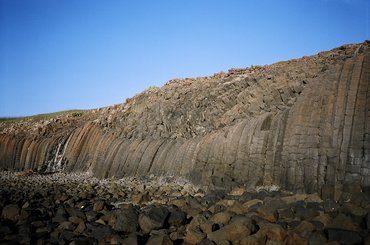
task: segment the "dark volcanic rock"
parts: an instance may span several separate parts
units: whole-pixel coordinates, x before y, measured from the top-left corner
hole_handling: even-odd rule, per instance
[[[18,221],[18,220],[20,216],[20,210],[18,206],[19,205],[14,204],[10,204],[10,205],[5,206],[2,211],[2,215],[1,215],[3,219],[7,219],[12,221],[14,222]]]
[[[186,213],[182,211],[178,210],[172,210],[169,216],[168,221],[169,225],[174,226],[180,226],[184,224],[185,224],[186,220]]]
[[[130,232],[134,232],[137,230],[138,226],[138,214],[136,209],[132,206],[128,206],[128,207],[123,208],[112,211],[111,216],[109,223],[115,231],[121,231],[129,233]]]
[[[328,240],[331,241],[338,241],[342,244],[350,245],[351,244],[361,244],[362,240],[361,236],[356,232],[352,231],[337,229],[331,229],[331,228],[327,230],[328,236]]]
[[[168,209],[167,208],[162,206],[163,207],[149,207],[148,210],[145,210],[144,213],[140,214],[139,219],[139,224],[144,233],[148,233],[152,230],[155,230],[163,228],[165,224],[170,213]]]
[[[56,214],[55,215],[52,219],[52,221],[56,223],[60,223],[67,220],[67,214],[64,208],[65,207],[60,206],[57,210]]]
[[[88,232],[89,236],[99,241],[109,237],[112,236],[113,232],[111,228],[108,226],[100,225],[96,225],[98,226],[90,226],[88,227],[89,231]]]
[[[239,241],[244,237],[250,235],[251,231],[249,227],[250,223],[250,219],[237,219],[224,226],[223,227],[212,232],[208,234],[207,238],[212,241],[213,241],[217,244],[218,244],[225,240],[230,241],[238,242]]]
[[[162,235],[164,234],[160,235],[157,235],[151,236],[148,240],[146,244],[149,245],[172,245],[173,243],[170,238],[166,235]]]
[[[3,210],[14,210],[14,214],[21,213],[16,222],[3,215],[0,221],[0,244],[133,244],[137,245],[146,244],[322,244],[329,242],[333,244],[366,244],[368,240],[367,217],[370,204],[365,202],[360,205],[349,200],[345,203],[322,201],[317,194],[296,194],[283,191],[278,195],[274,192],[262,191],[264,193],[238,191],[235,187],[232,192],[222,194],[210,207],[207,201],[212,194],[202,191],[195,193],[190,187],[186,192],[184,185],[178,186],[171,182],[165,184],[162,179],[157,182],[139,181],[131,179],[99,180],[83,175],[64,175],[58,174],[46,176],[19,178],[7,172],[0,172],[0,179],[3,184],[0,188],[0,195],[4,203],[9,203],[13,193],[18,193],[19,189],[26,194],[19,201],[23,208],[13,204],[6,204]],[[104,208],[98,212],[93,211],[96,200],[103,200],[109,190],[106,186],[112,186],[116,189],[126,193],[127,199],[112,199],[113,202],[104,201]],[[96,199],[90,200],[81,199],[75,195],[83,182],[92,182],[96,191]],[[60,196],[55,197],[46,195],[34,197],[33,189],[40,184],[45,193],[55,189],[62,193],[69,193],[63,202],[53,203],[55,199],[60,200]],[[127,203],[131,201],[130,193],[148,193],[154,203],[137,206]],[[154,197],[160,188],[168,193],[183,193],[185,197],[176,196],[171,198],[163,195]],[[253,199],[255,196],[264,200]],[[31,197],[26,197],[28,191]],[[73,179],[80,180],[73,183]],[[30,180],[33,184],[28,186]],[[172,205],[177,202],[179,206]],[[243,200],[247,196],[248,201]],[[69,184],[64,186],[65,181]]]
[[[207,188],[231,190],[244,183],[248,189],[260,186],[271,187],[275,185],[294,191],[319,192],[325,198],[339,200],[342,192],[342,201],[350,199],[359,204],[366,197],[360,192],[370,187],[369,142],[370,128],[368,114],[370,100],[368,95],[370,62],[369,41],[359,44],[347,45],[311,56],[265,66],[255,66],[243,69],[231,69],[226,73],[219,73],[209,77],[178,79],[171,80],[161,88],[149,89],[121,104],[95,110],[85,111],[81,114],[67,113],[45,118],[26,118],[0,122],[0,169],[20,169],[47,172],[64,169],[69,172],[90,170],[94,175],[102,177],[145,176],[152,174],[159,176],[181,176]],[[107,200],[121,196],[116,190],[111,190]],[[25,171],[19,177],[32,176],[34,172]],[[74,197],[88,198],[84,190]],[[35,198],[47,195],[42,192],[35,193]],[[144,200],[134,197],[139,203]],[[142,191],[146,201],[148,196]]]
[[[70,217],[77,217],[83,219],[81,220],[86,220],[86,216],[82,210],[78,208],[72,207],[68,205],[66,205],[65,209]]]

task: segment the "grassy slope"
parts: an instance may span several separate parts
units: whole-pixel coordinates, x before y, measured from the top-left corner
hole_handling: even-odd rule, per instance
[[[64,111],[50,113],[40,114],[31,116],[23,117],[0,117],[0,123],[4,122],[6,124],[16,122],[21,120],[25,120],[32,119],[30,120],[35,121],[46,120],[55,117],[71,115],[74,113],[82,113],[86,110],[68,110]]]

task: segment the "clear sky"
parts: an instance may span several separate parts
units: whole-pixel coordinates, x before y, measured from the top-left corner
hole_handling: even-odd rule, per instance
[[[90,0],[0,0],[0,116],[23,116],[69,109],[90,109],[120,103],[150,86],[161,86],[170,79],[210,75],[223,70],[268,64],[278,61],[310,55],[345,44],[362,42],[370,37],[369,0],[216,0],[119,0],[100,1]]]

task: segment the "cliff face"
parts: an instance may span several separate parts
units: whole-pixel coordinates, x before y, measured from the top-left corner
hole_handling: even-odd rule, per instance
[[[363,187],[370,187],[370,42],[344,46],[313,56],[274,64],[269,66],[235,69],[209,77],[172,80],[161,88],[149,89],[119,105],[85,112],[79,117],[63,116],[41,121],[27,119],[0,124],[0,168],[31,169],[42,171],[64,170],[69,172],[78,171],[89,171],[99,177],[124,176],[171,175],[185,177],[202,186],[213,188],[231,185],[235,182],[256,183],[263,185],[275,184],[290,190],[318,191],[327,196],[336,196],[347,184],[359,183]]]

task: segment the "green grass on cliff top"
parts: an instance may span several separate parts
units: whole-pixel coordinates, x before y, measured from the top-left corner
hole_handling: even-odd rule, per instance
[[[31,119],[35,121],[41,120],[45,120],[51,118],[61,116],[66,116],[70,115],[71,116],[75,115],[79,113],[81,114],[86,110],[64,110],[66,111],[55,112],[51,113],[39,114],[31,116],[21,117],[0,117],[0,122],[10,122],[8,123],[15,122],[21,120],[27,119]]]

